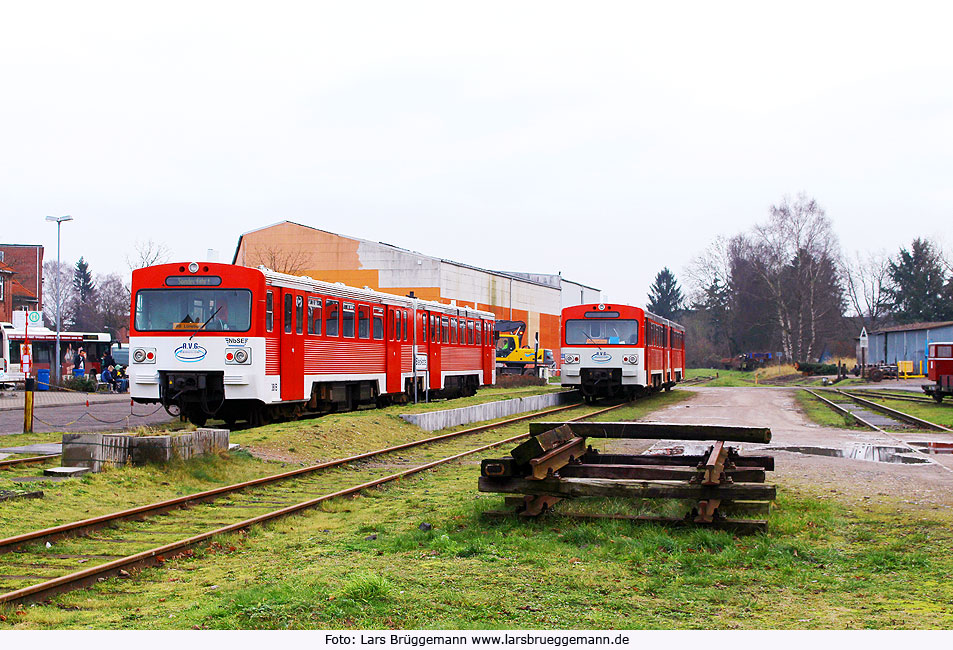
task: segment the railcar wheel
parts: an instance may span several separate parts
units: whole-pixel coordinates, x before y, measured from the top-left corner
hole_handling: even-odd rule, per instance
[[[944,396],[943,394],[938,392],[934,392],[932,396],[934,400],[936,403],[941,404]]]
[[[188,417],[189,421],[194,425],[198,427],[204,427],[207,422],[208,418],[207,414],[201,413],[190,413]]]

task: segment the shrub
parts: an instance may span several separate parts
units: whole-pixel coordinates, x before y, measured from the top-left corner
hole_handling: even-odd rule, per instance
[[[85,392],[89,393],[96,392],[97,388],[97,384],[96,380],[90,377],[83,377],[75,376],[69,378],[63,382],[63,387],[70,390],[80,392]]]
[[[545,386],[548,382],[544,379],[531,375],[523,375],[499,374],[499,371],[496,377],[496,386],[502,388],[507,388],[531,386]]]

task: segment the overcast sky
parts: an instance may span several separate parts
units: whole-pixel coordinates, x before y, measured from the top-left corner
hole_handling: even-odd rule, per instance
[[[94,272],[126,271],[125,256],[136,240],[152,238],[169,246],[176,260],[204,259],[210,247],[230,262],[240,233],[286,219],[488,268],[556,273],[605,290],[609,300],[642,304],[655,273],[667,264],[681,280],[686,264],[717,235],[733,235],[762,220],[783,196],[806,192],[826,208],[845,251],[895,249],[921,234],[953,244],[953,45],[950,3],[673,3],[435,2],[179,3],[0,2],[0,242],[44,244],[48,260],[56,256],[55,228],[43,216],[71,214],[76,220],[63,226],[63,261],[87,257]]]

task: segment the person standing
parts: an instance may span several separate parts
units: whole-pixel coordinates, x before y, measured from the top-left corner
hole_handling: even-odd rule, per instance
[[[73,370],[74,374],[81,374],[77,372],[82,370],[82,374],[85,374],[86,364],[86,352],[81,346],[78,351],[73,360]]]

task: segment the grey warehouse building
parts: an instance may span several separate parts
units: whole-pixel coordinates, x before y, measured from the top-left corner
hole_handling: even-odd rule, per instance
[[[926,368],[926,355],[928,343],[953,341],[953,321],[935,322],[916,323],[883,328],[868,335],[868,364],[893,364],[899,361],[913,361],[916,373]]]

